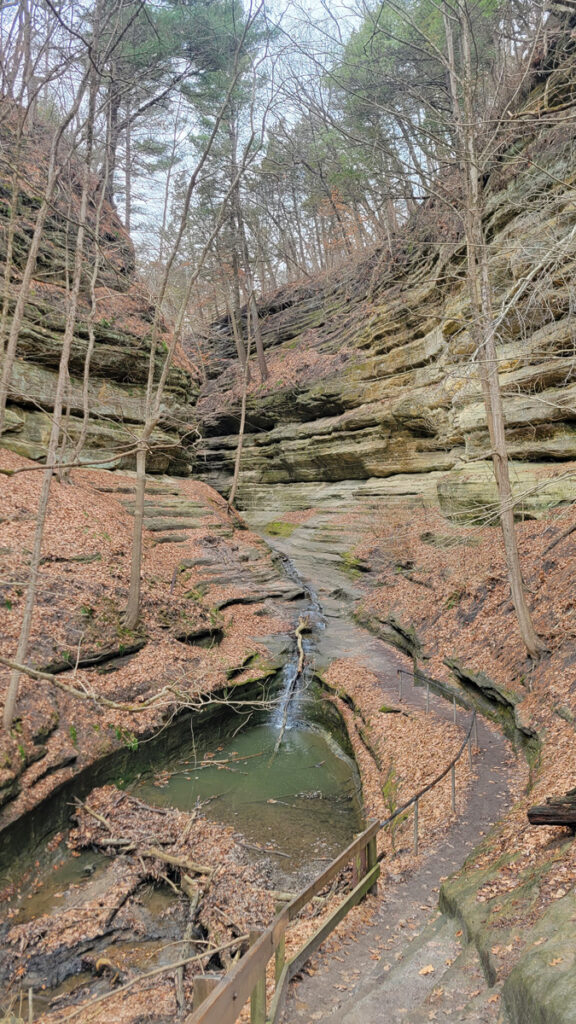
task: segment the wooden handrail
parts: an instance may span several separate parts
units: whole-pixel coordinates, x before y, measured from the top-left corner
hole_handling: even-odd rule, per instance
[[[348,847],[332,861],[330,865],[305,889],[288,904],[289,920],[293,920],[302,908],[330,881],[358,854],[366,848],[371,840],[375,838],[381,826],[379,821],[374,820],[362,833],[358,835]]]
[[[376,836],[381,826],[378,821],[373,821],[342,853],[337,856],[317,878],[280,911],[270,926],[264,930],[247,952],[194,1012],[186,1018],[185,1024],[234,1024],[257,984],[261,980],[269,961],[283,941],[287,926],[307,903],[351,861],[360,861],[363,873],[352,891],[290,961],[285,964],[277,979],[275,992],[270,1008],[270,1013],[265,1019],[268,1024],[275,1024],[283,1006],[288,982],[354,905],[370,891],[374,891],[380,871],[376,858]]]
[[[255,1011],[253,1002],[251,1018],[253,1024],[276,1024],[284,1005],[288,983],[310,956],[322,943],[353,906],[375,889],[380,872],[380,859],[376,851],[376,834],[412,805],[418,806],[418,800],[440,782],[456,764],[469,744],[476,718],[474,709],[466,736],[458,752],[440,774],[383,822],[375,820],[340,853],[321,874],[279,912],[270,926],[263,931],[243,957],[211,992],[196,1010],[186,1018],[184,1024],[235,1024],[242,1009],[258,985],[263,983],[268,962],[276,953],[276,983],[269,1013],[265,1013],[265,1004]],[[355,887],[310,938],[292,959],[284,963],[283,945],[287,926],[310,900],[328,884],[351,860],[360,866]]]
[[[384,828],[403,812],[418,801],[421,797],[434,788],[439,782],[443,780],[454,765],[459,761],[471,739],[471,735],[476,721],[476,710],[474,710],[471,719],[468,731],[457,753],[443,770],[440,774],[408,800],[405,804],[398,808],[385,820],[379,824],[379,828]]]

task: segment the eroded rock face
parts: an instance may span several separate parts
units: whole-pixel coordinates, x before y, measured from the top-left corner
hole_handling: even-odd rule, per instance
[[[457,227],[442,228],[443,211],[430,200],[422,206],[391,253],[378,251],[354,267],[343,267],[322,282],[283,290],[260,307],[264,340],[277,372],[272,386],[255,386],[249,398],[239,501],[248,507],[259,501],[279,509],[335,500],[339,482],[348,481],[351,500],[366,487],[373,492],[430,498],[427,476],[432,475],[434,496],[449,515],[466,516],[495,500],[485,413],[469,324],[470,308],[462,267],[466,248]],[[541,70],[506,147],[495,162],[487,183],[485,216],[508,441],[515,493],[523,496],[518,515],[540,515],[548,506],[573,500],[569,474],[576,459],[576,319],[573,284],[576,271],[576,206],[573,193],[574,141],[563,120],[576,103],[576,93],[569,79],[575,58],[568,51]],[[223,492],[229,485],[235,452],[240,396],[231,387],[234,345],[229,323],[224,318],[216,327],[213,341],[219,360],[219,376],[199,403],[205,438],[197,472]],[[301,357],[295,380],[283,384],[281,362],[296,352]],[[554,76],[554,111],[546,108],[545,76]],[[534,120],[535,103],[547,126],[541,130]],[[315,361],[315,378],[306,373],[306,360]]]
[[[89,386],[89,428],[80,461],[134,468],[134,435],[142,421],[154,309],[144,290],[136,282],[133,246],[112,206],[105,202],[98,229],[99,266],[95,287],[95,309],[91,308],[91,279],[95,261],[94,235],[97,227],[97,206],[100,184],[94,177],[87,234],[85,271],[70,361],[70,380],[66,398],[68,447],[72,450],[82,428],[83,410],[82,380],[91,327],[95,340]],[[31,459],[42,459],[46,452],[67,308],[67,283],[74,257],[75,227],[82,189],[79,170],[72,160],[70,168],[63,174],[46,225],[17,349],[17,356],[12,377],[6,428],[1,444]],[[7,332],[10,324],[36,218],[46,182],[51,131],[39,124],[17,141],[17,109],[3,106],[0,127],[0,144],[4,158],[0,171],[0,274],[4,278],[11,212],[15,210],[14,253],[10,278]],[[153,437],[149,470],[182,474],[190,472],[190,456],[183,439],[195,419],[194,408],[197,391],[189,370],[173,366],[169,373],[161,422]],[[168,334],[163,324],[155,375],[158,380]],[[18,180],[13,178],[12,167],[18,167]]]

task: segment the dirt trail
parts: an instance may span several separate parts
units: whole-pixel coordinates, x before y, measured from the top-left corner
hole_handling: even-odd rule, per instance
[[[438,912],[438,894],[442,880],[460,867],[493,822],[505,812],[509,798],[507,779],[509,752],[506,744],[498,734],[480,722],[479,731],[480,754],[476,756],[477,775],[465,813],[449,831],[447,837],[406,880],[399,880],[379,901],[373,924],[356,936],[355,941],[346,943],[333,955],[326,953],[315,960],[316,972],[293,986],[283,1020],[288,1024],[306,1024],[316,1021],[344,1024],[365,1024],[407,1022],[460,1020],[486,1023],[499,1020],[499,1001],[487,986],[475,951],[466,947],[459,926]],[[416,699],[421,699],[420,691],[412,691]]]
[[[476,775],[465,811],[443,839],[408,877],[394,876],[394,861],[385,861],[383,866],[393,884],[382,886],[373,924],[330,953],[331,943],[313,962],[311,974],[305,973],[292,987],[283,1018],[285,1024],[311,1024],[317,1020],[333,1024],[396,1024],[458,1020],[485,1024],[502,1020],[498,991],[487,986],[476,951],[467,944],[458,924],[438,912],[438,896],[442,879],[458,870],[491,826],[505,813],[510,801],[508,778],[514,759],[508,744],[497,731],[480,721],[478,731],[479,751],[475,758]],[[401,701],[399,697],[397,670],[404,663],[389,647],[354,623],[348,614],[359,593],[358,584],[343,573],[337,553],[350,545],[350,535],[327,529],[326,516],[308,521],[274,546],[290,557],[304,580],[316,589],[327,624],[319,641],[317,658],[322,666],[335,657],[349,657],[369,668],[379,679],[383,701],[408,708],[426,706],[426,690],[411,686],[405,677]],[[441,720],[452,721],[453,709],[444,699],[430,695],[430,713]]]

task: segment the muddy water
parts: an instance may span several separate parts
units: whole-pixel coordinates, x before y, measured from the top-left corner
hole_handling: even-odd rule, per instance
[[[237,725],[207,737],[204,733],[161,772],[139,781],[131,790],[146,803],[192,810],[199,802],[206,817],[234,827],[245,847],[259,858],[270,857],[272,874],[279,880],[284,876],[293,884],[317,873],[323,860],[332,859],[361,827],[358,775],[353,762],[325,731],[298,723],[287,726],[277,753],[275,749],[280,729],[273,721],[260,723],[234,735]]]

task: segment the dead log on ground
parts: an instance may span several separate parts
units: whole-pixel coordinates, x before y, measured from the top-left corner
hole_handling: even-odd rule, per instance
[[[527,813],[529,822],[534,825],[561,825],[576,828],[576,789],[572,789],[562,796],[549,797],[544,805],[536,805],[528,809]]]

